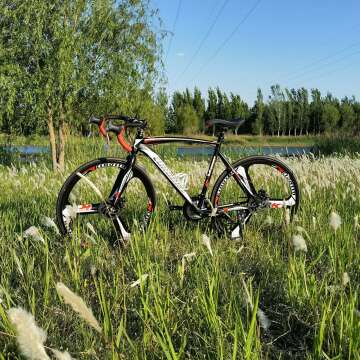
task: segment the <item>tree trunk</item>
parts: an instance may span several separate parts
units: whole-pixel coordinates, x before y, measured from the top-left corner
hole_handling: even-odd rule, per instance
[[[51,150],[52,163],[53,171],[56,171],[58,167],[57,156],[56,138],[55,133],[53,121],[53,114],[51,104],[49,104],[48,107],[48,111],[47,115],[48,119],[47,119],[49,135],[49,138]]]
[[[58,166],[60,171],[64,171],[65,159],[65,149],[66,135],[65,130],[66,132],[65,125],[65,116],[62,105],[60,108],[60,117],[59,136],[59,147]]]

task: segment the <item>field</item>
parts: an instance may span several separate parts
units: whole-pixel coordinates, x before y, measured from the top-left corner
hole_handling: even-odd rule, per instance
[[[100,144],[84,151],[74,145],[70,150],[65,174],[53,174],[46,163],[17,164],[12,166],[0,166],[1,186],[0,205],[0,359],[22,359],[15,336],[16,332],[10,323],[7,310],[13,307],[22,307],[34,315],[37,324],[47,332],[46,346],[49,356],[52,349],[66,350],[76,359],[353,359],[360,358],[360,307],[359,303],[360,231],[360,156],[354,156],[284,159],[297,175],[302,192],[301,208],[292,224],[288,224],[285,214],[276,210],[281,223],[275,224],[269,216],[261,223],[255,221],[246,228],[244,240],[239,242],[216,236],[207,223],[187,223],[179,212],[168,212],[164,199],[176,200],[176,194],[159,177],[153,167],[148,168],[156,186],[158,202],[154,218],[146,234],[136,233],[130,243],[123,248],[111,246],[108,239],[90,231],[76,234],[71,238],[62,238],[44,217],[54,218],[57,193],[67,176],[82,162],[104,153]],[[66,304],[55,288],[59,281],[80,296],[91,309],[99,324],[92,327]],[[207,169],[204,161],[184,160],[168,157],[166,161],[175,172],[186,172],[191,168],[190,184],[199,186]],[[26,230],[34,225],[38,231],[26,236]],[[205,247],[203,233],[211,240]]]

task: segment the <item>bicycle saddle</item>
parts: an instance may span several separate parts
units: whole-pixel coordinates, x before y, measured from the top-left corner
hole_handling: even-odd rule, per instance
[[[229,120],[217,119],[212,119],[208,121],[207,122],[207,126],[210,127],[214,125],[221,125],[224,127],[239,127],[245,123],[245,120],[240,118],[236,118],[234,119]]]

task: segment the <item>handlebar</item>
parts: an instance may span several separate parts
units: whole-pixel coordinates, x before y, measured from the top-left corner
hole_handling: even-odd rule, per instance
[[[103,128],[104,131],[105,129],[105,122],[108,120],[122,120],[125,122],[124,126],[128,127],[145,129],[147,126],[147,121],[145,120],[137,119],[137,118],[119,114],[120,115],[106,115],[102,117],[98,118],[92,115],[89,119],[89,123],[92,123],[98,125],[100,129],[102,122],[104,123]],[[120,128],[119,131],[121,130]]]
[[[147,124],[146,120],[142,120],[124,115],[108,115],[98,118],[92,115],[89,119],[89,123],[98,125],[99,130],[100,134],[108,139],[107,132],[113,132],[116,134],[118,142],[123,148],[127,152],[132,152],[132,146],[125,141],[124,134],[127,128],[138,128],[141,133],[146,128]],[[123,125],[115,125],[110,122],[106,125],[106,120],[121,120],[125,122]]]

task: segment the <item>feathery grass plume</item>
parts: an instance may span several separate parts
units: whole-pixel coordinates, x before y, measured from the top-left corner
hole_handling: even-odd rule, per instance
[[[257,316],[260,326],[261,327],[266,331],[268,330],[271,324],[271,320],[267,317],[263,310],[262,311],[259,307],[257,310]],[[254,305],[249,291],[246,285],[244,278],[242,277],[241,279],[242,285],[245,291],[246,297],[246,301],[249,305],[252,311],[254,310]]]
[[[23,273],[20,261],[16,254],[15,250],[13,248],[12,255],[13,253],[14,260],[17,266],[18,270],[22,277],[23,275],[24,277],[24,273]]]
[[[342,285],[345,286],[349,283],[350,283],[350,278],[347,272],[344,272],[342,275]]]
[[[79,314],[89,325],[99,332],[103,331],[102,330],[98,322],[94,316],[91,309],[88,308],[84,301],[81,297],[74,293],[62,283],[58,282],[56,285],[56,289],[59,295],[63,298],[65,303],[71,306],[73,310]]]
[[[337,230],[341,225],[342,221],[340,216],[335,212],[331,212],[329,220],[329,223],[333,230],[336,232]]]
[[[259,308],[258,307],[257,314],[257,315],[260,325],[265,331],[268,330],[271,324],[271,320],[267,317],[263,310],[262,310]]]
[[[86,225],[89,230],[96,236],[97,236],[97,234],[93,226],[90,222],[87,222]]]
[[[42,225],[48,228],[52,228],[58,235],[60,234],[59,230],[56,224],[50,217],[44,216],[41,219],[41,221]]]
[[[305,234],[308,239],[310,239],[310,237],[308,233],[305,228],[304,228],[301,226],[296,226],[295,228],[298,233]]]
[[[46,341],[46,335],[45,331],[36,325],[33,315],[29,313],[25,310],[21,308],[10,308],[7,313],[10,321],[16,329],[17,335],[17,340],[21,353],[26,357],[33,360],[45,360],[50,359],[46,353],[43,343]]]
[[[272,225],[273,223],[273,218],[269,215],[268,214],[264,222],[265,225]]]
[[[85,237],[93,244],[95,245],[97,243],[94,237],[89,234],[85,233]]]
[[[131,288],[135,287],[139,285],[143,282],[148,278],[148,274],[144,274],[140,276],[139,279],[133,282],[129,285]]]
[[[77,205],[73,204],[75,205],[67,205],[63,211],[62,212],[63,218],[64,216],[64,222],[68,227],[71,221],[71,220],[75,219],[77,215],[77,211],[78,209]]]
[[[196,256],[196,254],[195,252],[191,252],[191,253],[184,254],[182,258],[181,266],[180,271],[180,276],[181,280],[183,280],[185,271],[186,261],[191,261],[192,258]]]
[[[210,239],[206,234],[202,234],[202,243],[206,246],[208,250],[211,255],[212,256],[213,256],[213,252],[212,251]]]
[[[242,247],[241,245],[237,251],[236,249],[236,254],[240,254],[244,248],[243,244]]]
[[[23,235],[25,238],[29,238],[30,237],[37,241],[39,241],[43,243],[45,243],[45,241],[41,234],[40,233],[37,227],[33,226],[31,226],[31,227],[24,231]]]
[[[300,234],[297,234],[292,236],[292,244],[294,248],[295,251],[302,251],[307,252],[307,246],[305,240]]]
[[[182,258],[185,259],[191,260],[192,258],[196,256],[196,252],[192,252],[190,253],[184,254]]]
[[[285,208],[285,213],[284,218],[286,226],[289,226],[290,224],[291,219],[290,216],[290,210],[287,208]]]
[[[55,349],[52,349],[53,354],[54,354],[56,359],[59,360],[76,360],[74,359],[73,359],[67,351],[63,352],[60,351]]]

